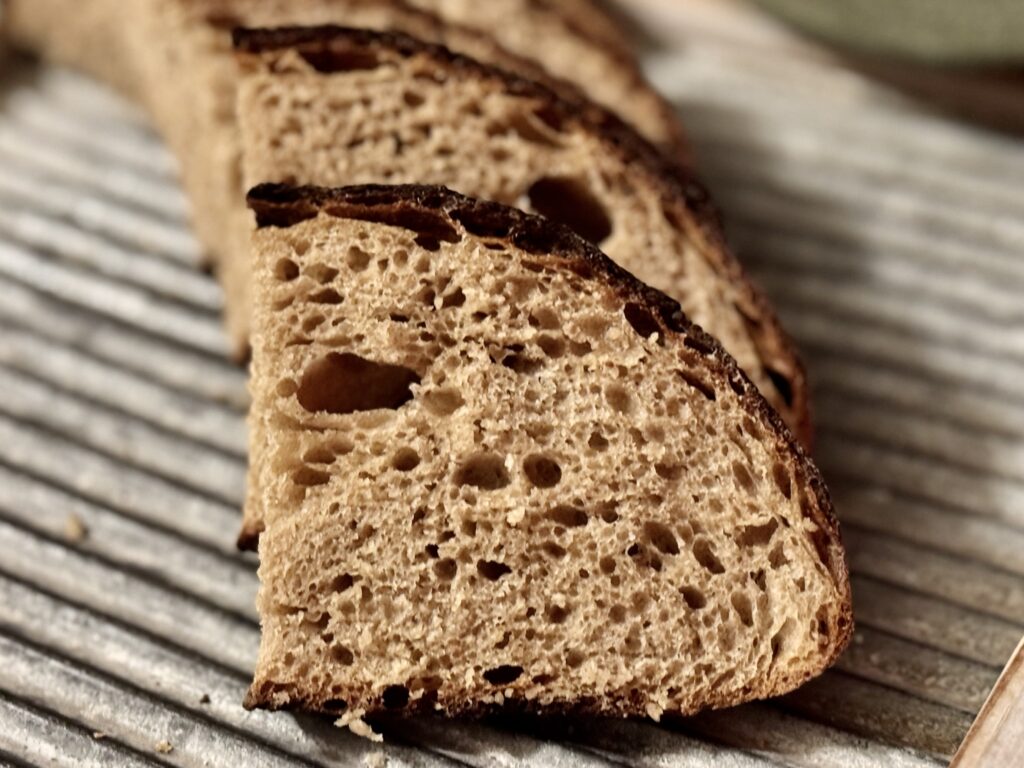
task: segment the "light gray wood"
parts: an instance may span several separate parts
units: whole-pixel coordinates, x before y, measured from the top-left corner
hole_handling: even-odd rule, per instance
[[[255,618],[254,600],[258,586],[254,558],[219,553],[125,516],[108,508],[86,501],[0,465],[0,518],[58,540],[67,538],[69,519],[77,520],[85,530],[80,541],[69,542],[78,551],[97,555],[116,564],[130,568],[235,613]]]
[[[153,427],[141,421],[73,397],[55,388],[0,365],[0,411],[65,436],[80,444],[100,451],[131,466],[140,468],[215,497],[226,504],[239,506],[244,494],[246,465],[245,460],[216,451]]]
[[[0,349],[0,363],[82,397],[117,409],[181,436],[217,448],[245,460],[246,434],[244,419],[238,411],[198,397],[185,395],[142,376],[114,368],[78,351],[13,328],[3,328]],[[40,354],[40,342],[46,345],[45,354]]]
[[[81,768],[108,768],[114,765],[130,768],[146,768],[161,764],[122,747],[97,731],[99,736],[64,721],[18,704],[0,695],[0,752],[5,752],[21,760],[38,765],[56,765],[72,763]],[[11,765],[4,760],[0,754],[0,764]]]
[[[5,463],[93,501],[116,509],[131,517],[199,541],[207,542],[226,553],[234,552],[234,537],[237,532],[240,507],[197,495],[168,481],[129,467],[68,441],[13,420],[0,413],[0,444],[7,443],[3,456]]]
[[[248,406],[245,371],[219,358],[206,355],[149,335],[105,317],[91,314],[55,298],[32,290],[0,276],[0,286],[4,299],[0,304],[0,316],[6,324],[28,329],[39,338],[40,349],[47,348],[50,339],[117,367],[135,372],[150,379],[216,402],[229,404],[240,410]],[[5,343],[0,334],[0,346]]]

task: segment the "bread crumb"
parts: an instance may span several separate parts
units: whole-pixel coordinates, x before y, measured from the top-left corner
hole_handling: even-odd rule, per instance
[[[107,733],[100,731],[95,731],[91,734],[93,739],[99,741],[107,738]]]
[[[173,745],[169,741],[165,740],[159,740],[154,746],[154,750],[159,753],[163,754],[167,754],[173,751]]]
[[[655,722],[659,722],[663,713],[663,708],[654,702],[649,702],[646,707],[646,712],[649,718]]]
[[[365,756],[363,761],[365,766],[368,768],[386,768],[387,764],[387,758],[383,752],[378,751],[370,753]]]
[[[353,734],[377,743],[382,743],[383,739],[382,735],[377,733],[362,719],[362,715],[365,714],[365,710],[357,710],[347,713],[335,721],[335,725],[340,728],[347,727]]]
[[[88,536],[88,530],[82,519],[73,513],[68,515],[65,521],[64,532],[65,538],[69,541],[77,543],[82,541]]]
[[[201,704],[209,704],[211,701],[209,694],[203,693],[199,700],[200,705]]]

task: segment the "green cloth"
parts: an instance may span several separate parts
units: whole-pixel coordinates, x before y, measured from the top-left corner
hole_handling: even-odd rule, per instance
[[[910,57],[935,63],[982,64],[1024,62],[1024,0],[755,0],[761,5],[814,35],[857,50]]]

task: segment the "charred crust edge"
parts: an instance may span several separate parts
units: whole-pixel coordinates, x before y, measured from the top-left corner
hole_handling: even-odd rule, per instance
[[[752,335],[766,368],[772,368],[786,379],[792,394],[792,405],[787,409],[793,416],[794,428],[803,445],[810,447],[813,437],[805,370],[794,345],[762,291],[753,284],[727,245],[719,212],[706,189],[690,170],[671,160],[611,112],[588,101],[574,88],[563,89],[549,83],[538,83],[453,52],[443,46],[426,43],[405,34],[326,25],[317,27],[284,27],[272,29],[237,28],[233,33],[235,49],[242,54],[257,54],[285,49],[323,51],[334,45],[384,52],[406,58],[425,55],[458,76],[495,80],[512,95],[535,99],[543,104],[543,109],[557,121],[576,125],[608,142],[627,164],[643,168],[660,191],[663,205],[684,220],[679,226],[695,228],[703,242],[702,255],[724,278],[737,287],[756,313],[760,332]]]

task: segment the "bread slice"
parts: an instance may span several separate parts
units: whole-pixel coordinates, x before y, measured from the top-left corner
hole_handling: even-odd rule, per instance
[[[663,712],[688,713],[782,693],[824,670],[842,650],[851,632],[850,590],[838,532],[821,476],[772,410],[717,342],[687,321],[675,302],[642,284],[568,229],[500,205],[475,201],[436,187],[361,187],[336,190],[261,185],[248,196],[260,226],[255,238],[257,309],[253,342],[255,403],[272,439],[254,449],[268,451],[274,481],[263,488],[268,525],[260,541],[262,647],[246,706],[368,713],[433,709],[452,715],[498,707],[659,717]]]
[[[558,97],[547,89],[403,35],[326,27],[235,31],[242,68],[238,110],[245,149],[244,178],[250,183],[299,181],[331,185],[385,181],[444,184],[465,194],[528,208],[567,223],[599,245],[622,266],[680,301],[688,316],[720,340],[803,440],[811,440],[803,367],[768,303],[746,278],[724,244],[716,216],[699,184],[661,159],[657,152],[611,115],[590,104]],[[225,283],[233,307],[249,306],[250,268],[246,255],[225,264]],[[252,547],[261,527],[258,497],[247,504],[240,543]],[[254,440],[263,439],[253,425]]]
[[[552,75],[580,85],[589,98],[625,118],[639,133],[677,159],[688,159],[688,151],[679,120],[670,104],[645,81],[625,33],[617,29],[618,23],[607,15],[593,0],[560,0],[556,2],[531,0],[411,0],[415,5],[436,13],[448,20],[490,35],[507,50],[535,59]]]

